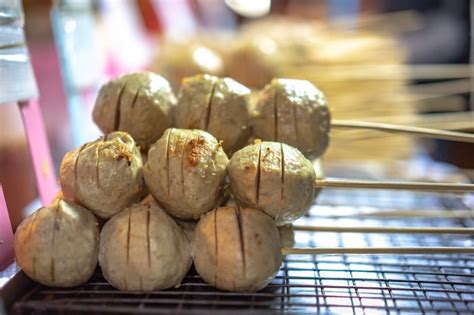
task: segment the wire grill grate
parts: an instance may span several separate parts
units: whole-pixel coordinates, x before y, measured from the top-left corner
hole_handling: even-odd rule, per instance
[[[207,314],[211,312],[224,314],[241,312],[252,313],[279,313],[284,311],[307,313],[344,313],[361,314],[436,313],[469,314],[474,313],[474,255],[419,255],[411,256],[389,255],[291,255],[286,258],[276,279],[264,290],[250,294],[225,292],[217,290],[207,284],[191,269],[179,288],[145,294],[117,291],[107,284],[99,271],[86,285],[70,289],[62,289],[36,286],[14,305],[13,310],[17,313],[49,314],[62,312],[131,314],[166,313]],[[443,197],[422,193],[377,191],[345,191],[336,189],[323,191],[318,202],[330,206],[313,206],[307,216],[301,219],[297,224],[360,225],[472,226],[472,220],[432,218],[415,219],[329,218],[323,215],[347,209],[364,209],[368,207],[380,209],[430,209],[460,209],[465,208],[460,197],[451,196]],[[319,233],[295,232],[296,245],[301,247],[322,246],[473,246],[473,239],[467,236],[421,235],[394,235],[342,233]]]

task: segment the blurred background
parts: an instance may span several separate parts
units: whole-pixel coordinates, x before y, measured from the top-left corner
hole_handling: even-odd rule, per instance
[[[470,97],[474,85],[470,63],[473,57],[471,23],[473,6],[469,0],[384,0],[262,0],[258,1],[220,0],[71,0],[67,1],[25,0],[23,4],[26,38],[40,95],[40,103],[55,167],[58,168],[64,153],[84,142],[98,137],[100,133],[92,121],[91,112],[98,89],[104,81],[130,71],[153,70],[170,80],[176,93],[182,77],[200,73],[230,76],[253,89],[260,89],[274,77],[288,77],[310,80],[327,95],[334,118],[385,122],[468,132],[474,130],[474,98]],[[357,165],[431,159],[445,162],[467,170],[474,168],[474,149],[472,145],[442,141],[420,141],[408,136],[384,134],[357,130],[334,130],[329,151],[324,158],[326,164],[351,161]],[[37,191],[20,113],[16,104],[0,105],[0,177],[13,225],[20,223],[24,208],[37,198]],[[3,6],[9,0],[0,0],[0,13]]]

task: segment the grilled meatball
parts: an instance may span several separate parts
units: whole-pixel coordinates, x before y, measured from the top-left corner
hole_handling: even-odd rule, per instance
[[[190,244],[184,233],[174,220],[160,208],[154,199],[149,197],[136,204],[132,205],[110,219],[103,227],[100,237],[99,264],[105,277],[111,285],[121,290],[146,291],[161,290],[179,285],[191,265]]]
[[[219,142],[210,134],[200,130],[168,129],[160,139],[150,148],[147,163],[144,168],[144,176],[147,186],[151,193],[166,210],[175,217],[186,220],[199,219],[200,215],[218,206],[224,184],[228,159]]]
[[[229,161],[228,172],[231,189],[235,197],[242,205],[261,210],[273,217],[279,226],[291,223],[304,214],[311,204],[315,197],[316,191],[314,184],[316,176],[311,162],[305,158],[299,150],[283,143],[271,142],[256,142],[255,144],[247,146],[235,153]]]
[[[87,282],[94,272],[97,264],[97,260],[99,237],[98,223],[94,215],[82,206],[70,203],[59,198],[50,206],[46,206],[39,209],[23,221],[18,228],[15,235],[15,251],[17,263],[30,278],[45,285],[60,287],[72,287]]]
[[[203,216],[195,228],[192,244],[192,254],[196,270],[206,282],[222,290],[242,292],[253,292],[261,289],[271,282],[278,271],[282,261],[280,240],[277,228],[271,217],[260,211],[248,208],[240,208],[236,206],[229,206],[215,209]]]
[[[142,169],[142,162],[140,153],[133,139],[125,132],[114,132],[95,141],[88,143],[77,149],[67,153],[63,159],[60,170],[60,181],[65,199],[71,201],[80,203],[102,218],[108,218],[124,209],[130,203],[139,197],[143,188]]]
[[[199,75],[190,77],[184,79],[178,96],[178,101],[175,114],[176,127],[181,128],[206,130],[218,139],[223,141],[223,147],[225,152],[230,155],[234,152],[247,144],[250,134],[250,117],[248,103],[250,94],[250,90],[236,81],[230,78],[221,78],[209,75]]]
[[[252,115],[254,132],[256,137],[263,140],[282,142],[293,146],[299,149],[306,156],[310,158],[316,158],[321,156],[325,151],[329,143],[330,119],[330,113],[323,93],[307,80],[273,79],[260,93]]]
[[[141,149],[145,150],[160,137],[166,129],[172,126],[172,112],[176,99],[167,80],[158,75],[150,72],[140,72],[136,73],[127,74],[109,82],[102,86],[99,92],[93,112],[93,119],[98,126],[104,133],[108,133],[119,130],[128,132],[135,140]]]

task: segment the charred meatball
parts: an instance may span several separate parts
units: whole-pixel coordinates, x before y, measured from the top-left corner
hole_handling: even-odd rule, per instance
[[[249,102],[250,90],[236,81],[230,78],[224,78],[208,75],[199,75],[190,77],[184,79],[179,93],[175,117],[176,127],[190,129],[199,129],[207,131],[219,140],[223,140],[223,147],[225,152],[230,155],[235,151],[246,145],[250,136],[250,118],[248,102]]]
[[[242,208],[235,206],[216,208],[202,217],[195,229],[192,244],[192,254],[196,270],[206,282],[222,290],[241,292],[254,292],[261,289],[271,282],[278,271],[282,262],[281,247],[278,229],[270,216],[256,209]]]
[[[253,125],[255,137],[267,141],[276,141],[288,144],[297,148],[306,156],[310,158],[318,158],[324,153],[328,146],[329,142],[330,120],[330,113],[323,93],[308,81],[304,80],[280,79],[273,79],[260,93],[253,114]]]
[[[142,167],[142,161],[140,153],[131,136],[123,132],[114,132],[95,141],[87,143],[78,149],[68,152],[63,159],[60,170],[60,181],[65,200],[80,203],[102,218],[108,218],[121,211],[130,203],[138,198],[143,190]]]
[[[228,171],[230,186],[234,196],[242,205],[261,210],[268,214],[275,219],[277,225],[280,226],[291,223],[303,215],[308,209],[315,197],[318,190],[314,186],[316,175],[314,169],[310,161],[306,159],[300,151],[286,144],[275,142],[256,142],[255,144],[247,146],[235,153],[229,161]]]
[[[190,244],[184,233],[174,220],[164,211],[160,208],[151,196],[129,207],[109,220],[102,229],[100,240],[99,263],[105,277],[111,285],[121,290],[144,291],[159,290],[178,286],[191,265]]]
[[[144,176],[147,186],[151,193],[166,210],[175,217],[186,220],[199,219],[200,215],[218,206],[220,201],[225,178],[228,159],[219,142],[210,134],[200,130],[168,129],[163,136],[150,148],[147,163],[144,168]]]
[[[67,202],[59,198],[50,206],[42,207],[24,220],[17,229],[15,236],[15,251],[17,263],[30,278],[44,285],[60,287],[73,287],[87,282],[94,272],[97,264],[99,237],[99,232],[97,220],[91,212],[79,205]]]
[[[168,81],[159,75],[149,72],[138,72],[124,75],[103,85],[99,92],[93,112],[93,120],[104,133],[108,133],[119,130],[127,132],[132,136],[140,147],[145,150],[160,137],[166,129],[172,126],[172,113],[176,100]]]

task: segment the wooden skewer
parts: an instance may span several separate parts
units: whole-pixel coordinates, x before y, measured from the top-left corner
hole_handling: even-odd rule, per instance
[[[331,120],[331,127],[342,128],[350,128],[369,129],[388,132],[405,133],[414,134],[420,136],[431,138],[440,139],[463,142],[474,143],[474,134],[433,129],[417,127],[397,125],[382,123],[358,121],[344,120]]]
[[[315,187],[349,188],[376,189],[389,189],[412,190],[442,192],[474,192],[474,184],[441,183],[421,182],[410,182],[394,181],[386,182],[378,181],[358,180],[339,178],[327,178],[323,179],[315,179]]]
[[[356,22],[354,19],[345,17],[337,17],[327,25],[322,25],[329,27],[331,30],[333,24],[339,26],[344,26],[352,28],[374,30],[379,33],[381,29],[385,32],[390,32],[399,33],[408,31],[412,31],[420,27],[420,17],[415,11],[407,10],[405,11],[399,11],[391,13],[363,15],[358,16]]]
[[[437,218],[441,219],[452,218],[474,218],[474,210],[421,210],[418,209],[414,210],[392,210],[384,211],[386,210],[374,211],[360,211],[349,213],[332,213],[327,215],[315,213],[313,215],[315,216],[333,218],[344,218],[348,217],[352,218],[356,217],[357,218],[365,217],[372,218]]]
[[[427,247],[421,246],[419,247],[329,247],[307,248],[293,248],[283,247],[281,251],[283,255],[298,255],[302,254],[309,255],[332,254],[384,254],[413,254],[417,255],[424,254],[474,254],[474,247]]]
[[[296,231],[323,232],[331,232],[354,233],[406,233],[435,234],[463,234],[474,235],[474,228],[452,227],[420,227],[398,226],[384,226],[374,227],[352,226],[315,226],[297,225],[293,225],[292,228]]]
[[[470,79],[461,79],[459,80],[453,80],[433,83],[429,83],[410,86],[408,91],[415,94],[424,94],[447,95],[458,94],[463,93],[467,93],[471,91]]]
[[[474,129],[474,113],[468,112],[455,112],[453,113],[436,113],[411,115],[396,115],[373,117],[367,118],[371,121],[384,123],[387,122],[405,125],[415,125],[419,127],[452,130],[466,130]],[[359,132],[364,132],[360,130]]]
[[[330,81],[365,80],[365,81],[376,80],[394,80],[395,77],[398,81],[402,77],[408,79],[451,79],[470,78],[472,67],[468,64],[436,64],[414,65],[391,64],[367,65],[311,65],[304,65],[304,67],[297,65],[291,65],[281,68],[280,71],[284,71],[287,74],[293,75],[298,77],[302,77],[301,73],[325,73],[325,80]],[[320,77],[313,75],[304,75],[306,79],[318,81]]]

